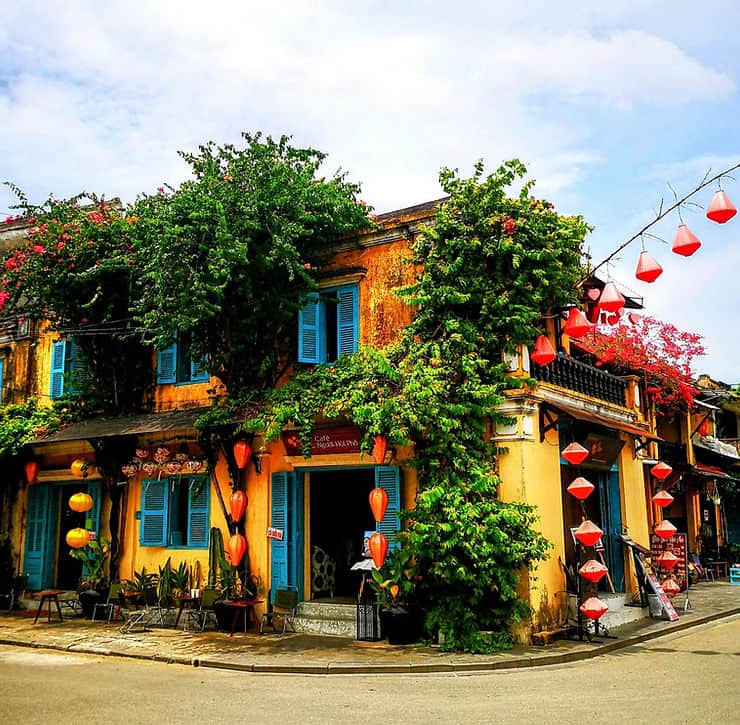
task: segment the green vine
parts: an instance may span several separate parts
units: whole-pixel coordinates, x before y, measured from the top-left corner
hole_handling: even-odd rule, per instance
[[[518,161],[508,162],[487,177],[480,162],[469,180],[445,168],[439,178],[450,198],[439,207],[433,224],[414,241],[409,261],[422,270],[414,284],[398,292],[416,306],[415,316],[398,343],[382,351],[362,349],[355,355],[341,358],[334,366],[319,366],[298,372],[289,384],[270,393],[261,412],[246,423],[247,430],[263,430],[268,439],[276,439],[287,424],[298,427],[306,456],[315,421],[343,418],[364,429],[363,450],[369,450],[371,435],[383,432],[394,444],[414,443],[419,485],[415,509],[404,513],[407,525],[399,537],[414,563],[417,599],[426,607],[429,632],[439,633],[446,649],[486,652],[508,645],[511,623],[530,611],[516,590],[521,573],[546,557],[550,544],[535,530],[536,512],[530,505],[498,500],[497,450],[486,434],[490,421],[503,419],[497,409],[504,400],[504,391],[518,384],[508,374],[501,355],[533,340],[542,330],[542,318],[548,311],[576,301],[576,285],[581,276],[580,249],[588,228],[581,218],[557,216],[550,203],[530,197],[532,182],[526,182],[517,198],[506,197],[506,189],[527,172]]]
[[[68,407],[62,403],[58,404],[51,408],[40,407],[35,399],[31,399],[26,402],[0,407],[0,457],[17,455],[25,445],[29,444],[34,439],[57,430],[61,424],[71,422],[79,417],[75,409]]]

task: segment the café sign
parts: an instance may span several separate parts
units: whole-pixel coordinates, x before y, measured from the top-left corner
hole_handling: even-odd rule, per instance
[[[361,431],[354,427],[340,427],[332,428],[314,429],[311,445],[311,456],[344,453],[356,453],[360,451]],[[285,431],[282,436],[287,456],[298,456],[302,455],[299,435],[297,431]]]

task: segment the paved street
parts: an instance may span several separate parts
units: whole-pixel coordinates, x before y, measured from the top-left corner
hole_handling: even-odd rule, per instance
[[[259,723],[519,723],[599,722],[604,723],[740,723],[740,691],[737,678],[740,650],[740,620],[738,616],[686,630],[593,659],[562,665],[463,675],[441,674],[411,675],[392,674],[331,676],[259,674],[4,646],[0,648],[0,722],[6,723],[46,723],[88,719],[108,723],[238,722]]]

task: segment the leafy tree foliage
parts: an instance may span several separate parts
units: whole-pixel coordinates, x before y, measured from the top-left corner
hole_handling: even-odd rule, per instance
[[[393,443],[414,443],[419,489],[415,509],[407,513],[408,525],[400,536],[414,563],[418,598],[427,606],[429,629],[443,633],[445,648],[487,652],[507,643],[511,621],[528,610],[516,591],[520,573],[547,555],[548,543],[535,529],[536,512],[527,504],[503,502],[498,498],[497,450],[486,433],[491,420],[499,419],[498,407],[504,400],[504,391],[515,385],[502,362],[502,352],[532,341],[540,331],[543,312],[575,300],[575,286],[581,276],[580,247],[587,228],[581,218],[557,216],[550,204],[530,197],[531,183],[526,183],[517,198],[508,198],[505,190],[526,172],[521,164],[513,160],[486,177],[481,163],[470,180],[444,169],[439,178],[450,198],[439,207],[434,223],[414,242],[410,261],[421,270],[416,283],[401,292],[418,308],[414,319],[399,343],[383,351],[361,350],[357,355],[341,358],[334,367],[319,367],[299,373],[290,385],[274,391],[261,413],[246,425],[251,430],[263,429],[274,438],[288,422],[299,426],[306,451],[310,448],[310,430],[316,418],[346,417],[367,431],[363,446],[368,450],[370,434],[385,433]]]
[[[315,289],[316,270],[329,253],[332,242],[343,234],[368,226],[367,209],[356,200],[360,188],[338,173],[326,180],[318,174],[326,156],[317,150],[291,147],[287,136],[277,140],[244,134],[246,146],[203,144],[197,154],[180,154],[192,166],[193,178],[176,189],[160,189],[160,193],[140,198],[131,213],[137,218],[134,245],[137,266],[135,313],[144,330],[144,339],[161,346],[172,340],[173,331],[190,332],[193,355],[206,361],[211,373],[218,376],[234,398],[274,383],[294,347],[297,314],[308,292]]]

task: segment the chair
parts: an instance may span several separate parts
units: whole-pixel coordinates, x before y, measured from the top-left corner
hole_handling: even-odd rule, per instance
[[[290,626],[291,632],[296,632],[294,620],[298,602],[298,591],[294,588],[287,588],[285,589],[277,589],[274,593],[274,599],[271,603],[268,598],[268,609],[262,616],[259,630],[262,635],[266,625],[270,625],[275,633],[279,630],[276,624],[276,620],[282,620],[282,628],[281,633],[285,634],[286,630],[286,626]]]
[[[0,598],[8,600],[8,612],[12,611],[17,601],[23,598],[26,592],[28,581],[28,577],[24,575],[13,576],[9,586],[6,585],[6,589],[0,593]]]
[[[106,602],[95,603],[91,620],[95,620],[99,610],[107,613],[106,618],[109,624],[113,620],[113,616],[116,610],[120,617],[121,611],[121,604],[119,600],[119,593],[123,590],[125,585],[122,583],[114,583],[110,585],[108,597]]]
[[[193,623],[194,628],[201,632],[205,631],[208,618],[212,615],[215,619],[214,603],[223,596],[219,590],[215,589],[204,589],[201,596],[200,608],[191,610],[187,612],[186,627],[189,622]]]
[[[140,598],[135,607],[129,610],[126,620],[120,629],[121,633],[128,633],[138,626],[142,626],[142,630],[146,630],[151,623],[157,618],[161,626],[164,622],[164,613],[158,599],[156,588],[149,588],[142,591]]]

